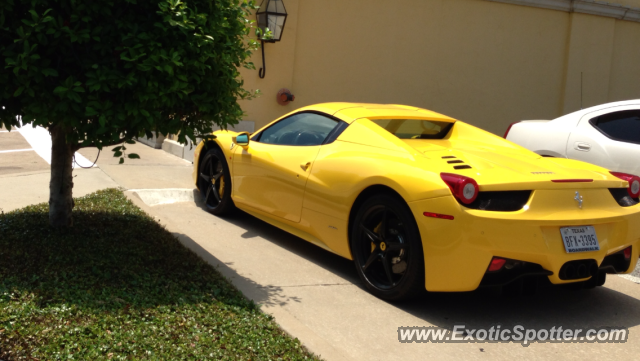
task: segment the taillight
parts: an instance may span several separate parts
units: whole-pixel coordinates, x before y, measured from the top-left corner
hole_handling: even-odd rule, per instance
[[[623,250],[623,252],[625,260],[630,260],[631,258],[632,252],[632,247],[630,246]]]
[[[505,133],[503,138],[506,139],[510,131],[513,126],[514,125],[518,123],[519,123],[519,121],[517,122],[511,123],[508,127]]]
[[[634,175],[618,172],[609,172],[613,175],[619,178],[629,182],[628,193],[633,198],[639,198],[640,194],[640,177]]]
[[[448,185],[451,190],[453,194],[458,200],[464,204],[471,204],[477,198],[479,190],[478,184],[474,179],[460,175],[447,173],[440,173],[441,177],[444,182]]]
[[[497,257],[494,257],[491,261],[491,262],[488,269],[489,272],[495,272],[501,270],[504,265],[505,265],[506,261],[505,259]]]

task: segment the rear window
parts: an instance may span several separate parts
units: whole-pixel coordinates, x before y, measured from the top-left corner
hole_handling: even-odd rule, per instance
[[[455,123],[428,120],[412,119],[371,119],[371,121],[383,128],[400,139],[443,139],[448,133]]]

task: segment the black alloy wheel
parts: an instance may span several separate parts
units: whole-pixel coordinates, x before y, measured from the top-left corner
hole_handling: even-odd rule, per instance
[[[216,215],[223,215],[232,211],[235,207],[231,198],[231,180],[227,163],[224,155],[220,149],[209,149],[202,158],[199,167],[198,185],[204,204],[209,211]]]
[[[378,297],[391,301],[410,298],[425,289],[424,276],[424,258],[419,231],[414,218],[405,202],[392,195],[383,194],[374,196],[365,201],[359,209],[352,228],[351,237],[351,244],[352,252],[358,273],[368,290]]]

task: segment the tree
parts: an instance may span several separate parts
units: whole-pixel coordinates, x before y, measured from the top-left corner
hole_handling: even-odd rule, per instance
[[[102,147],[120,145],[112,150],[124,161],[125,144],[142,135],[151,136],[152,132],[179,134],[179,142],[209,134],[215,124],[224,127],[237,123],[243,114],[237,100],[250,98],[256,94],[244,89],[237,69],[242,66],[252,69],[254,65],[247,60],[260,43],[247,37],[254,24],[246,18],[256,7],[252,0],[0,0],[0,57],[3,66],[0,71],[0,124],[10,129],[23,123],[43,126],[51,132],[52,147],[49,221],[53,227],[66,227],[72,225],[72,160],[74,152],[83,147]]]

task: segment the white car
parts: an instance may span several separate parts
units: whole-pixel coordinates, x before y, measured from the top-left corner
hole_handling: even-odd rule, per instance
[[[558,157],[580,160],[604,167],[616,172],[621,172],[640,176],[640,99],[603,104],[571,113],[553,120],[533,120],[517,122],[510,125],[505,134],[506,139],[522,146],[543,156]]]

